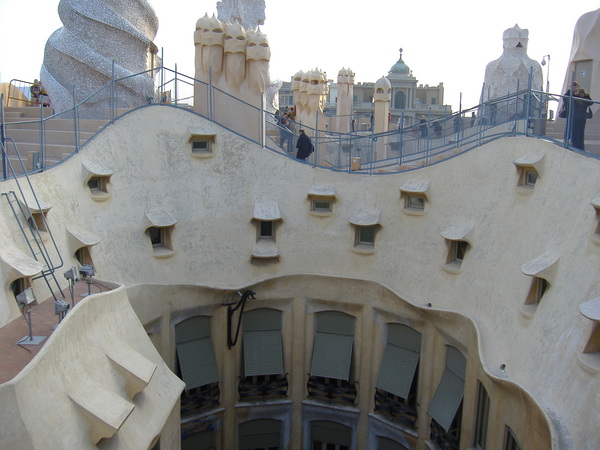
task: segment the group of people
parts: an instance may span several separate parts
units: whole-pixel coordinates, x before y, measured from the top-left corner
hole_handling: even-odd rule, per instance
[[[570,142],[573,147],[584,150],[584,140],[585,128],[587,119],[592,118],[592,113],[590,108],[592,105],[591,97],[587,93],[577,82],[573,82],[571,88],[564,95],[562,107],[559,113],[559,117],[568,119],[565,130],[565,141]]]
[[[293,152],[293,134],[295,130],[295,111],[293,107],[286,107],[281,114],[280,110],[276,110],[275,117],[276,121],[278,125],[280,132],[279,146],[286,148],[288,153]]]
[[[295,128],[295,107],[291,106],[285,108],[282,113],[278,109],[275,114],[275,118],[280,132],[279,144],[281,147],[286,148],[288,153],[293,153],[294,149],[293,145],[293,140]],[[296,158],[303,162],[307,162],[308,157],[314,152],[314,147],[309,137],[302,128],[300,129],[298,138],[296,142]]]

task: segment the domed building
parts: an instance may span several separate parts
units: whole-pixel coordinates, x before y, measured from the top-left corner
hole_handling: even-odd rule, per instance
[[[451,106],[444,104],[444,83],[434,86],[419,84],[412,71],[402,58],[403,49],[400,49],[400,56],[396,63],[392,65],[387,75],[392,87],[392,94],[390,108],[389,128],[394,130],[399,120],[403,115],[405,126],[410,126],[418,123],[420,118],[432,120],[452,113]],[[364,131],[370,129],[370,115],[373,110],[373,101],[375,90],[375,82],[358,82],[353,86],[354,101],[353,108],[356,126],[355,131]],[[327,115],[336,115],[337,96],[338,90],[337,82],[330,80],[328,99],[325,110]],[[293,105],[295,101],[293,95],[291,82],[283,82],[279,95],[281,105]]]
[[[400,49],[400,55],[399,59],[391,68],[388,74],[388,78],[393,87],[392,102],[392,108],[398,110],[405,110],[410,105],[414,105],[422,101],[416,97],[416,89],[417,79],[413,77],[412,72],[402,59],[402,49]]]

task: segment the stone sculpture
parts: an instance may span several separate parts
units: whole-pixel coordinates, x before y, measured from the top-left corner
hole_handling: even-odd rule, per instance
[[[197,21],[194,35],[195,51],[195,76],[194,95],[194,110],[204,115],[209,116],[207,97],[209,86],[216,88],[257,108],[265,108],[267,87],[269,86],[269,61],[271,55],[267,37],[259,29],[246,31],[240,23],[222,22],[213,15],[206,14]],[[219,94],[218,101],[219,121],[225,124],[232,120],[240,127],[240,121],[243,116],[240,112],[240,104],[234,98]],[[248,136],[257,138],[257,129],[250,115],[245,120],[249,122],[245,130]]]
[[[307,107],[307,94],[306,87],[308,83],[308,78],[305,79],[305,75],[303,71],[298,71],[293,77],[292,85],[293,97],[295,102],[296,110],[296,115],[300,117],[304,115],[305,108]]]
[[[294,75],[294,79],[292,87],[296,104],[296,121],[308,127],[324,129],[326,124],[323,118],[323,109],[328,91],[327,77],[326,73],[317,68],[306,72],[299,71]],[[320,124],[316,123],[319,118],[323,122]],[[308,129],[306,134],[311,134]]]
[[[265,0],[223,0],[217,2],[218,19],[224,22],[239,23],[245,30],[256,29],[259,25],[264,25],[265,17]]]
[[[486,66],[484,84],[483,101],[491,100],[513,94],[528,87],[530,73],[533,69],[532,88],[542,90],[543,86],[542,68],[540,64],[527,56],[528,30],[515,26],[504,31],[503,36],[503,53],[501,57],[491,62]],[[497,114],[514,115],[521,115],[523,105],[513,107],[505,103]],[[498,115],[496,119],[502,119]]]
[[[334,122],[334,131],[342,133],[347,133],[351,131],[351,124],[353,108],[354,79],[355,75],[351,69],[342,68],[338,73],[337,112],[337,116]]]
[[[225,0],[217,2],[218,19],[224,23],[237,24],[241,25],[242,29],[250,31],[255,30],[260,26],[264,24],[266,18],[265,13],[266,8],[264,0]],[[273,113],[279,108],[279,90],[282,84],[280,80],[273,81],[269,79],[266,90],[266,110]],[[233,65],[228,64],[227,67],[228,72],[233,72]],[[235,52],[239,57],[242,52]]]
[[[391,83],[385,76],[376,81],[374,88],[374,133],[383,133],[388,131],[388,120],[391,97]],[[387,149],[387,142],[382,139],[375,143],[375,158],[385,158],[389,157],[385,153]]]
[[[524,89],[528,87],[529,72],[533,69],[532,89],[542,89],[543,84],[542,73],[542,69],[539,63],[531,58],[527,55],[528,36],[528,30],[515,26],[504,31],[503,36],[503,53],[501,57],[491,62],[486,66],[484,83],[485,85],[484,100],[493,99],[505,96],[510,93],[515,93],[519,89]]]
[[[64,26],[52,34],[46,44],[41,78],[57,113],[73,108],[73,86],[75,86],[76,100],[82,101],[112,80],[114,63],[114,77],[120,79],[156,67],[156,48],[152,41],[158,29],[158,19],[147,0],[60,0],[57,11]],[[146,103],[154,97],[154,81],[150,75],[133,77],[118,83],[116,95],[118,102],[115,106],[126,108]],[[79,110],[80,117],[95,118],[106,118],[111,95],[111,89],[105,89]]]

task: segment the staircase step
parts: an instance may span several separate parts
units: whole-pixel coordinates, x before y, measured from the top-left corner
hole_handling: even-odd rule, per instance
[[[16,107],[5,107],[5,113],[18,113],[19,117],[33,119],[39,119],[41,113],[44,118],[49,117],[53,114],[53,109],[48,107],[42,108],[36,106],[32,106],[28,107],[27,106],[21,107]]]
[[[51,119],[44,122],[44,127],[46,130],[57,131],[67,131],[73,133],[74,125],[74,121],[71,119]],[[78,123],[80,132],[92,132],[94,133],[98,131],[108,123],[108,121],[104,120],[80,119]],[[38,120],[28,121],[23,120],[17,121],[8,120],[6,126],[7,130],[18,129],[32,129],[39,130],[39,118]]]
[[[19,149],[21,149],[23,144],[30,143],[34,143],[39,145],[40,139],[40,134],[39,130],[18,129],[7,130],[6,135],[15,140],[18,144]],[[48,145],[65,145],[74,146],[75,138],[73,131],[63,131],[45,130],[44,137],[45,143]],[[79,140],[80,144],[86,142],[95,134],[92,132],[79,132]]]

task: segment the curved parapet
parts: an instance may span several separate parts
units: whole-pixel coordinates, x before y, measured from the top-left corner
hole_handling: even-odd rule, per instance
[[[142,72],[154,66],[155,47],[152,41],[158,29],[158,20],[150,4],[145,0],[124,1],[120,0],[61,0],[58,7],[59,16],[64,26],[53,33],[46,43],[44,61],[41,71],[41,78],[57,113],[73,107],[73,85],[78,102],[85,99],[113,78],[119,79]],[[120,82],[117,87],[118,107],[138,106],[154,96],[154,85],[152,77],[135,77]],[[86,117],[100,117],[110,103],[111,90],[107,89],[94,97],[80,114]]]

